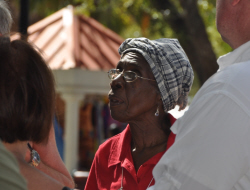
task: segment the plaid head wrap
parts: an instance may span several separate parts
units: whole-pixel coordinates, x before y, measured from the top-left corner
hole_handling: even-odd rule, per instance
[[[148,63],[157,82],[161,95],[165,113],[172,109],[177,105],[179,105],[181,110],[185,108],[187,104],[188,100],[188,95],[192,85],[194,76],[192,68],[188,59],[178,40],[174,39],[163,38],[155,40],[150,40],[146,38],[127,38],[121,45],[118,50],[120,55],[124,54],[128,52],[133,51],[140,53],[145,59]]]

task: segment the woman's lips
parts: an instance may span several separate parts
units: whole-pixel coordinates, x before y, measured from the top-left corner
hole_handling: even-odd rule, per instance
[[[111,95],[110,97],[109,95],[109,101],[110,99],[109,103],[110,101],[110,106],[116,106],[121,104],[125,102],[119,98],[116,97]]]

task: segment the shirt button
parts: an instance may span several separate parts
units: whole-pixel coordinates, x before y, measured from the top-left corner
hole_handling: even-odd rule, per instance
[[[140,178],[137,178],[137,182],[139,183],[140,182]]]

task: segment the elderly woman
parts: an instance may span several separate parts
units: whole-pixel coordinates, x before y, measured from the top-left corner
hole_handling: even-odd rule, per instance
[[[177,39],[165,39],[151,40],[144,38],[136,38],[134,39],[126,39],[120,46],[119,51],[121,58],[117,65],[116,69],[111,69],[108,73],[111,83],[110,82],[111,89],[109,93],[109,104],[112,117],[116,120],[129,123],[124,131],[108,140],[101,145],[96,153],[86,185],[85,190],[116,190],[120,189],[139,190],[144,190],[155,183],[152,174],[152,170],[164,153],[174,142],[175,136],[170,129],[175,120],[168,112],[177,105],[182,109],[186,108],[188,95],[193,81],[193,71],[186,55],[179,43]]]
[[[18,162],[21,173],[27,181],[28,190],[42,190],[46,189],[57,190],[67,189],[66,185],[74,188],[72,179],[59,156],[57,149],[55,147],[55,142],[54,133],[52,125],[52,120],[54,113],[55,96],[54,81],[52,73],[39,53],[29,44],[20,40],[11,41],[6,37],[0,37],[0,126],[0,138],[3,142],[6,148],[14,155]]]

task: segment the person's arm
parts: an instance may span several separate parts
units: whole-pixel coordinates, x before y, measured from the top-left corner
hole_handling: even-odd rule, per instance
[[[40,165],[36,168],[38,169],[51,177],[61,183],[65,186],[72,188],[74,188],[75,185],[73,180],[71,176],[65,166],[60,156],[57,148],[55,138],[54,129],[52,126],[51,129],[49,136],[47,145],[41,144],[31,143],[33,148],[39,153],[41,160]]]
[[[204,97],[190,107],[183,117],[176,122],[173,126],[178,128],[178,132],[175,143],[164,155],[154,169],[153,174],[156,181],[155,186],[150,189],[159,190],[165,189],[170,190],[228,190],[238,185],[242,182],[250,186],[249,153],[250,135],[250,131],[249,127],[250,121],[248,102],[243,100],[244,104],[240,102],[235,102],[233,98],[222,94],[212,94],[214,95]]]

